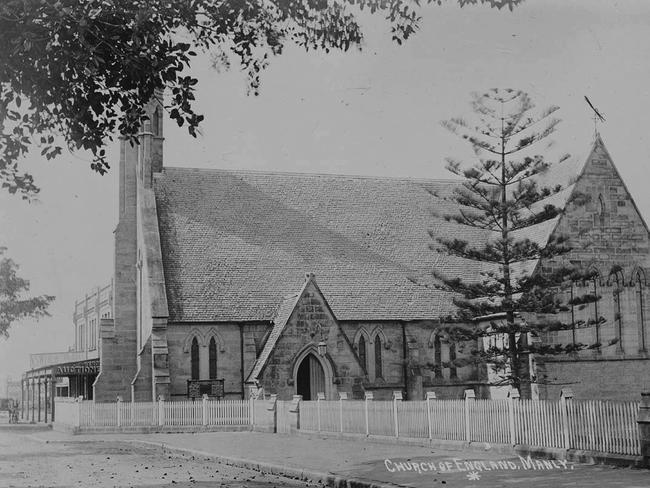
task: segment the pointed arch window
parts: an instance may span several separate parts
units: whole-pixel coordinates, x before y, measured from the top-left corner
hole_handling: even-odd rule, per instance
[[[157,107],[154,111],[152,115],[152,133],[156,136],[160,136],[161,134],[161,118],[162,116],[160,107]]]
[[[364,370],[367,370],[367,360],[366,343],[365,336],[361,335],[358,342],[358,353],[359,359]]]
[[[594,314],[593,319],[589,319],[587,322],[587,326],[593,323],[594,327],[595,335],[595,343],[600,344],[600,320],[598,302],[600,297],[598,296],[600,280],[600,275],[598,271],[593,268],[590,272],[591,278],[590,276],[591,286],[592,290],[591,291],[593,302],[593,312]],[[596,351],[600,351],[597,348]]]
[[[194,337],[191,344],[191,349],[190,353],[191,359],[191,379],[196,380],[200,379],[199,356],[199,346],[198,341],[196,337]]]
[[[440,335],[436,333],[433,343],[434,345],[434,358],[435,372],[435,376],[442,377],[442,352],[441,347],[442,345]]]
[[[613,288],[612,292],[614,305],[614,316],[615,338],[617,339],[616,348],[617,352],[621,353],[624,352],[623,344],[622,327],[621,296],[623,284],[623,280],[620,272],[617,271],[611,274]]]
[[[216,342],[214,337],[211,337],[209,345],[209,379],[217,379],[217,347]]]
[[[381,338],[377,335],[374,340],[375,370],[375,378],[383,378],[382,355],[382,342]]]
[[[575,345],[576,343],[576,323],[575,316],[574,293],[574,283],[571,279],[569,287],[569,298],[571,322],[572,344]]]
[[[644,278],[640,272],[637,272],[635,278],[637,315],[639,334],[639,348],[640,352],[647,352],[645,330],[644,297]]]
[[[449,345],[449,354],[450,374],[450,378],[454,379],[457,378],[457,370],[455,362],[456,362],[456,345],[452,342],[450,340]]]
[[[598,223],[602,229],[603,226],[604,228],[605,222],[605,213],[606,209],[604,200],[602,194],[600,194],[598,198]]]
[[[442,378],[457,379],[457,370],[456,363],[457,353],[456,346],[447,333],[438,331],[433,337],[432,343],[434,350],[434,377]]]

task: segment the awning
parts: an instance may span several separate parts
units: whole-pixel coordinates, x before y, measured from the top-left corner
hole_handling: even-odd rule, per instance
[[[95,375],[99,373],[100,366],[99,359],[92,359],[49,365],[28,371],[25,374],[26,377],[50,376],[61,377],[79,376],[90,375]]]

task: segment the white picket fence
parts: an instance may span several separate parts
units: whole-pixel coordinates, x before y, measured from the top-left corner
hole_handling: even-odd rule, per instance
[[[139,427],[154,426],[239,426],[252,424],[251,407],[252,400],[200,400],[194,401],[125,402],[120,401],[112,403],[96,403],[92,401],[81,401],[76,403],[78,410],[78,420],[71,417],[71,421],[77,420],[76,427],[124,427],[135,426]]]
[[[374,401],[370,400],[300,401],[298,408],[293,409],[294,403],[271,400],[220,400],[133,402],[98,403],[71,399],[56,401],[56,420],[63,424],[82,429],[105,428],[152,427],[246,426],[259,427],[281,433],[293,433],[295,418],[300,430],[310,431],[428,439],[436,439],[596,451],[615,454],[640,455],[640,442],[637,424],[638,402],[586,401],[562,398],[558,401],[521,400],[517,398],[502,400],[486,400],[469,397],[464,400],[437,400],[431,397],[424,401]]]
[[[592,401],[569,400],[549,401],[509,399],[505,400],[488,400],[469,398],[465,400],[388,401],[356,400],[325,401],[324,400],[300,402],[300,429],[307,431],[351,433],[370,435],[477,442],[588,450],[617,454],[640,455],[639,435],[636,419],[639,406],[638,402]]]

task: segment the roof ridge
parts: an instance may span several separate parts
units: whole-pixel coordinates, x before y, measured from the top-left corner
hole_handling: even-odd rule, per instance
[[[351,174],[329,173],[316,173],[269,170],[253,170],[214,168],[180,167],[176,166],[165,166],[163,170],[181,171],[222,173],[235,174],[264,175],[277,175],[315,177],[331,177],[357,179],[378,180],[401,181],[440,182],[438,183],[460,182],[464,181],[463,179],[445,178],[407,177],[402,177],[381,175],[367,175]]]

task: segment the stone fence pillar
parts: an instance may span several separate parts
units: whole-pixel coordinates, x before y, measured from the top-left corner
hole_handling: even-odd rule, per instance
[[[402,402],[403,398],[402,395],[402,391],[393,391],[393,405],[394,427],[394,433],[396,438],[399,438],[399,409],[398,405]]]
[[[471,389],[467,389],[464,391],[465,407],[465,430],[466,442],[469,443],[471,442],[471,418],[470,420],[471,412],[471,405],[475,400],[475,392]]]
[[[343,407],[344,401],[348,400],[348,393],[346,392],[339,392],[339,408],[340,432],[343,433],[344,431],[344,418]]]
[[[640,452],[643,459],[643,463],[644,467],[650,467],[650,392],[643,392],[641,395],[641,401],[637,418],[637,422],[639,431],[640,443]]]
[[[563,438],[564,448],[567,450],[571,448],[571,430],[569,421],[571,417],[571,406],[574,395],[571,388],[562,388],[560,396],[560,401],[562,421]]]
[[[515,402],[520,401],[520,394],[517,388],[511,388],[508,392],[507,398],[508,402],[508,414],[510,442],[512,446],[516,445],[515,413]]]
[[[374,397],[374,396],[373,392],[366,391],[365,394],[364,413],[365,411],[365,430],[366,436],[369,436],[370,432],[369,425],[369,412],[368,403],[369,401],[373,401]]]
[[[294,395],[289,406],[288,413],[288,423],[290,434],[300,429],[300,404],[302,400],[302,395]]]

